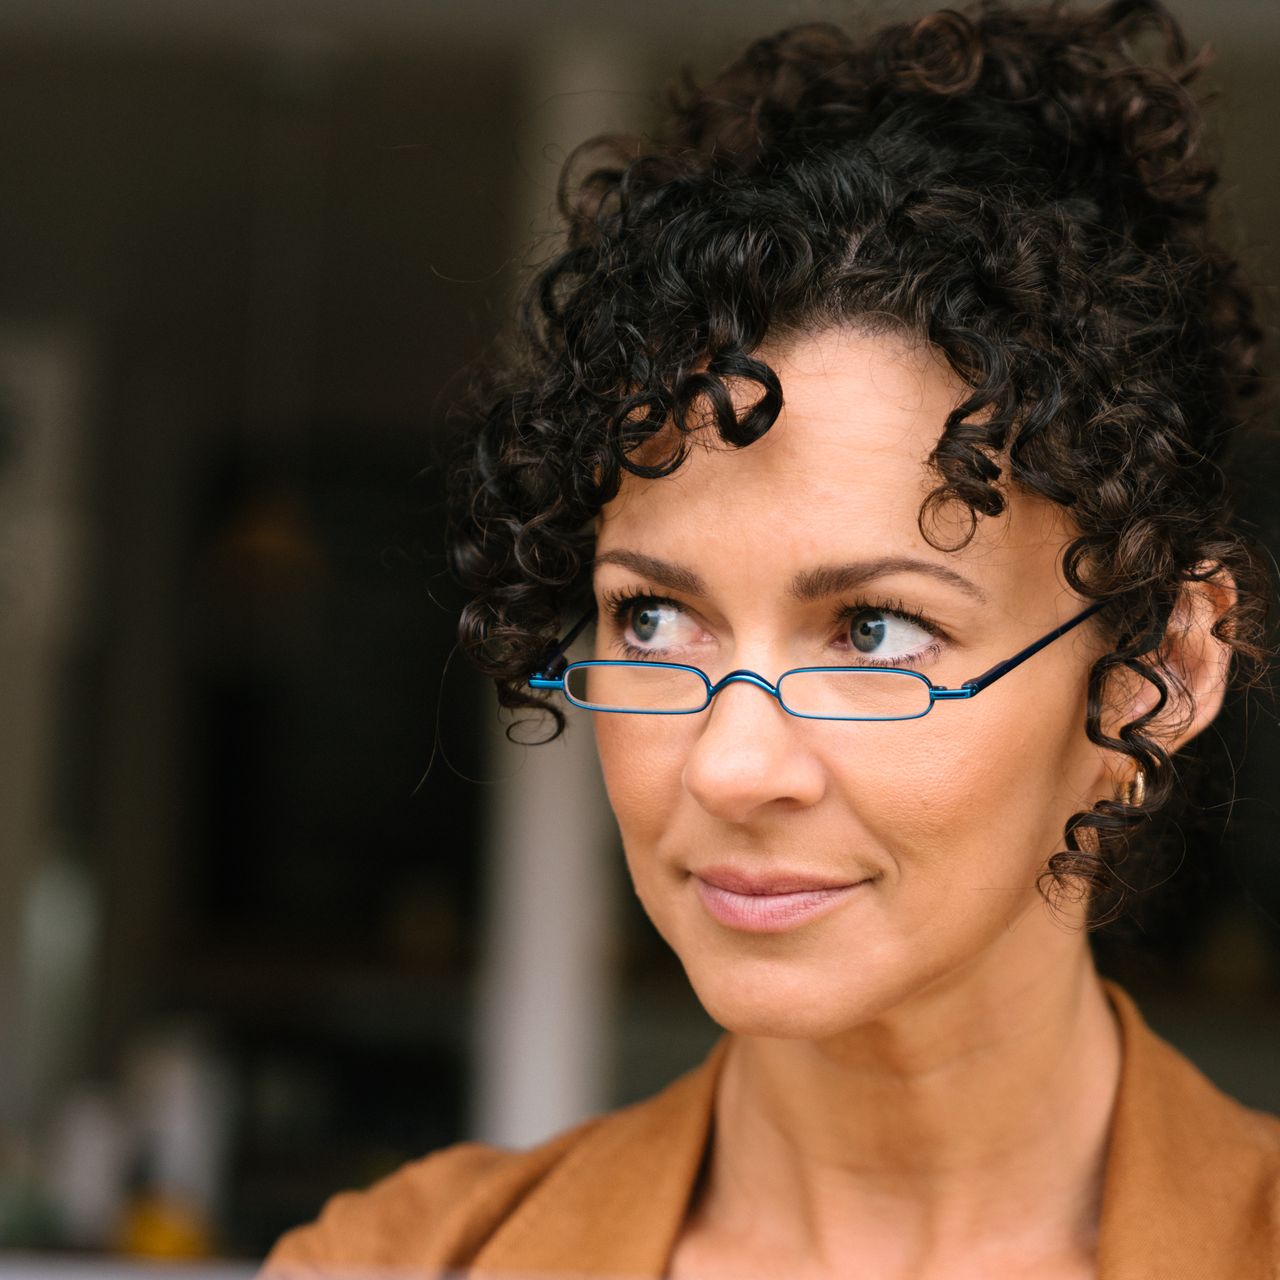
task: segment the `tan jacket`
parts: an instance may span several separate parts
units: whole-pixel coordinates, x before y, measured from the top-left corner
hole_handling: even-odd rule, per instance
[[[479,1272],[661,1277],[685,1217],[707,1142],[717,1075],[728,1039],[722,1039],[704,1062],[651,1099],[589,1121],[529,1151],[514,1153],[477,1144],[458,1144],[407,1166],[364,1192],[339,1194],[330,1200],[317,1221],[284,1236],[266,1261],[272,1277],[376,1270],[416,1273],[466,1268]],[[1122,1068],[1105,1173],[1097,1275],[1107,1280],[1280,1280],[1280,1118],[1246,1109],[1219,1091],[1181,1055],[1151,1031],[1126,993],[1106,982],[1122,1031]]]

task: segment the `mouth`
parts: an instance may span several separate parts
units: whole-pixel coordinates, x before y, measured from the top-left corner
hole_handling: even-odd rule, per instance
[[[841,880],[798,872],[746,873],[729,867],[712,867],[692,873],[697,893],[705,910],[720,924],[745,932],[780,932],[810,921],[834,909],[871,881],[870,877],[859,880]]]

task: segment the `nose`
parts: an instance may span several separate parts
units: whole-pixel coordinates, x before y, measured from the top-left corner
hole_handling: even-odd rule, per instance
[[[701,714],[702,726],[687,758],[682,776],[685,788],[709,814],[731,823],[742,824],[770,805],[798,809],[817,803],[825,793],[826,773],[804,730],[814,727],[786,712],[763,683],[734,677],[722,683],[709,708]]]

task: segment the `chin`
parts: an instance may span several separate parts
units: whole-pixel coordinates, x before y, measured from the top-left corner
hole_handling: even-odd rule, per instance
[[[704,969],[696,962],[685,962],[685,970],[695,993],[710,1017],[727,1031],[746,1036],[791,1039],[820,1040],[841,1034],[875,1017],[890,1002],[876,997],[872,990],[834,990],[831,983],[802,966],[790,965],[783,961],[738,961]]]

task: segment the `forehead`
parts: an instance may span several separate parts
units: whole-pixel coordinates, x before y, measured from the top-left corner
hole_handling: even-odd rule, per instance
[[[1005,515],[981,521],[972,543],[955,553],[933,548],[917,525],[921,504],[940,479],[927,462],[948,416],[969,390],[934,351],[900,336],[834,330],[759,351],[781,378],[784,403],[780,418],[763,438],[741,450],[726,444],[709,428],[694,433],[688,460],[671,476],[653,481],[626,475],[618,496],[604,508],[597,526],[597,553],[621,547],[693,561],[726,555],[757,577],[772,569],[788,573],[808,562],[854,555],[895,553],[1006,572],[1012,570],[1054,577],[1057,557],[1069,533],[1060,509],[1041,499],[1011,491]],[[759,393],[752,383],[733,389],[745,402]],[[964,524],[939,529],[944,538]]]

